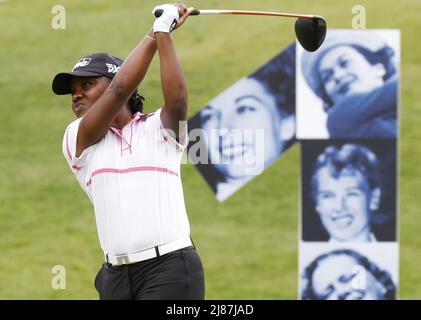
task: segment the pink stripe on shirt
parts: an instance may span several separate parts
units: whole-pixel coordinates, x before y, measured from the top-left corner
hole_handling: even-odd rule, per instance
[[[153,171],[157,172],[168,173],[172,175],[179,176],[177,172],[170,170],[166,168],[158,167],[133,167],[125,169],[105,168],[99,169],[94,171],[91,175],[91,177],[87,183],[87,188],[91,184],[93,177],[99,174],[108,173],[112,173],[121,174],[134,172],[147,171]]]

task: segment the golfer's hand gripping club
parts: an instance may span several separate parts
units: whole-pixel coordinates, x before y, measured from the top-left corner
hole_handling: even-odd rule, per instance
[[[163,14],[164,10],[162,9],[156,9],[158,10],[154,10],[154,12],[153,12],[156,18],[158,18]],[[191,16],[198,15],[200,14],[200,11],[196,9],[194,9],[194,11],[193,9],[189,15]]]
[[[153,9],[152,13],[157,17],[153,25],[153,32],[159,32],[170,33],[176,26],[179,20],[179,14],[178,9],[176,6],[169,4],[165,4],[163,5],[157,6]]]

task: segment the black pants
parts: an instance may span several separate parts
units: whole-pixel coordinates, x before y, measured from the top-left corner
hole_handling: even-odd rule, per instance
[[[99,294],[101,300],[200,300],[204,300],[204,274],[202,264],[199,256],[196,250],[192,247],[188,247],[164,255],[159,257],[132,264],[120,266],[113,266],[107,262],[103,264],[95,279],[95,286]]]

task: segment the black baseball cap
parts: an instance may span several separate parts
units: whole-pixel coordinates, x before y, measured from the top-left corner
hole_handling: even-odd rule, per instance
[[[110,54],[101,52],[102,53],[94,53],[82,58],[76,63],[71,72],[66,72],[58,73],[54,78],[52,84],[52,89],[55,94],[60,95],[71,94],[71,83],[73,76],[82,77],[105,76],[112,79],[118,71],[123,62],[123,60]]]

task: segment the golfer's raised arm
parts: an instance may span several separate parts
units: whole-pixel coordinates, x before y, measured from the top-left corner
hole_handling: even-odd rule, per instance
[[[155,22],[154,29],[159,53],[161,76],[161,83],[164,99],[164,105],[161,112],[161,120],[164,127],[173,131],[178,139],[180,121],[185,121],[187,117],[187,107],[188,103],[187,92],[187,87],[181,65],[178,58],[170,35],[165,26],[158,26]],[[174,22],[173,15],[180,14],[176,27],[179,27],[187,18],[193,8],[188,8],[181,4],[164,9],[163,15],[158,19],[164,18],[168,21]],[[168,18],[162,17],[168,14]],[[157,18],[156,22],[159,22]]]
[[[112,122],[121,108],[125,105],[132,94],[144,77],[157,50],[156,41],[148,38],[154,36],[151,30],[146,37],[141,41],[125,60],[120,69],[104,93],[92,106],[83,117],[79,126],[77,142],[77,154],[81,154],[83,150],[101,140],[106,134]]]

